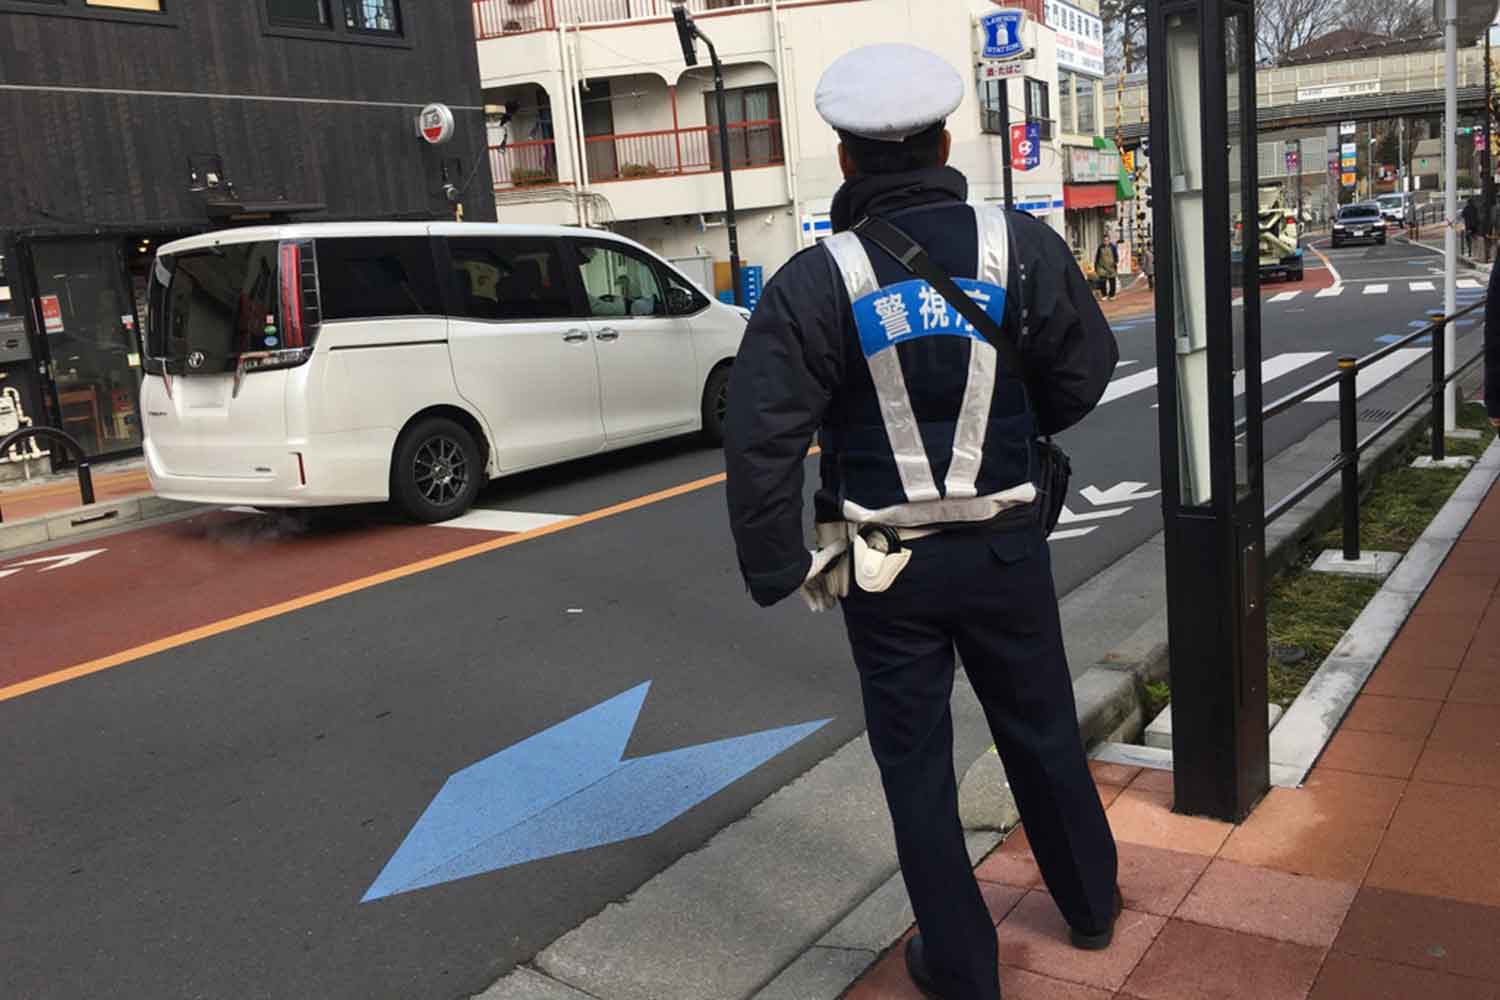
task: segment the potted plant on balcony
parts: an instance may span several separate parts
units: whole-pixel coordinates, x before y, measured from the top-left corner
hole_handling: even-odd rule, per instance
[[[620,172],[623,179],[637,179],[657,176],[659,171],[655,164],[651,163],[641,164],[630,163],[623,166]]]
[[[517,167],[511,171],[511,181],[515,187],[534,186],[550,183],[553,179],[549,171],[539,168]]]

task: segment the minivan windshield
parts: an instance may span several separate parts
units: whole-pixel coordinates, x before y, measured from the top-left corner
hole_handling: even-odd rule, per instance
[[[276,349],[280,343],[278,301],[278,245],[274,240],[231,244],[159,257],[153,270],[146,346],[148,359],[164,363],[175,373],[186,367],[207,372],[231,370],[240,354]]]
[[[1387,207],[1396,208],[1401,207],[1404,201],[1404,196],[1400,194],[1381,195],[1378,199],[1379,204],[1383,207]]]

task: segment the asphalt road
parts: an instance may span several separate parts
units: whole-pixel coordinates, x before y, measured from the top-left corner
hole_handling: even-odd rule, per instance
[[[135,650],[107,668],[0,701],[0,997],[457,997],[472,994],[601,907],[626,894],[862,730],[858,690],[837,616],[809,616],[797,601],[762,612],[744,595],[726,533],[720,454],[690,442],[672,442],[495,483],[466,527],[412,533],[346,521],[288,533],[260,519],[185,527],[163,538],[46,576],[14,576],[42,595],[25,616],[51,628],[49,643]],[[1108,403],[1063,439],[1075,461],[1072,518],[1053,545],[1059,592],[1065,593],[1159,530],[1153,331],[1148,317],[1119,322],[1122,362]],[[1321,376],[1339,353],[1364,354],[1438,302],[1433,254],[1395,245],[1329,254],[1340,280],[1310,272],[1307,290],[1263,306],[1268,400]],[[583,817],[548,811],[557,790],[506,770],[516,755],[455,780],[446,793],[469,795],[458,818],[425,812],[453,774],[519,743],[526,761],[584,775],[599,764],[528,738],[650,682],[639,716],[586,725],[591,753],[628,734],[627,760],[795,725],[828,721],[759,767],[717,747],[712,769],[674,777],[672,802],[653,802],[611,777],[598,785],[622,788]],[[496,813],[514,808],[534,852],[568,852],[362,902],[415,825],[424,849],[457,841],[482,854]],[[468,557],[286,607],[272,617],[236,619],[234,627],[187,633],[209,620],[322,587],[455,550]],[[513,527],[503,512],[552,515],[606,514],[517,544],[480,551]],[[1267,429],[1268,457],[1332,416],[1332,403],[1305,403]],[[36,659],[12,642],[12,678],[37,675]],[[693,488],[611,513],[609,508],[691,482]],[[746,769],[749,773],[672,819],[673,811]],[[453,847],[423,870],[462,870]],[[154,563],[150,554],[171,549],[182,563]],[[153,633],[183,640],[145,647]],[[631,837],[579,852],[576,844]]]

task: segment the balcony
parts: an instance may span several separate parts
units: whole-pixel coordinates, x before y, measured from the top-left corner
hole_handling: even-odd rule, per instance
[[[677,129],[586,137],[585,146],[590,184],[683,176],[713,172],[720,170],[720,144],[717,126],[702,126]],[[492,171],[496,190],[561,184],[555,140],[541,140],[515,143],[490,149]],[[785,154],[780,120],[730,123],[730,162],[734,170],[783,165]]]
[[[560,184],[555,140],[538,140],[513,143],[503,147],[491,146],[489,150],[494,187],[497,191],[517,188],[553,186]]]
[[[673,3],[669,0],[473,0],[476,38],[482,40],[546,30],[554,30],[560,25],[605,24],[671,18]],[[767,8],[768,0],[687,0],[686,7],[695,14],[732,8]]]

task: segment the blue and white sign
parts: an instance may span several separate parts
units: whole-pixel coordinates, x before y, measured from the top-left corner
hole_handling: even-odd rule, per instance
[[[929,336],[951,336],[985,339],[926,281],[912,280],[882,288],[855,301],[853,309],[863,350],[867,358],[900,343]],[[954,282],[1000,324],[1004,322],[1006,290],[995,285],[957,277]]]
[[[1019,58],[1025,54],[1025,47],[1022,41],[1021,32],[1026,12],[1019,9],[1004,9],[981,17],[979,24],[984,37],[980,58],[988,60],[1007,60]]]

